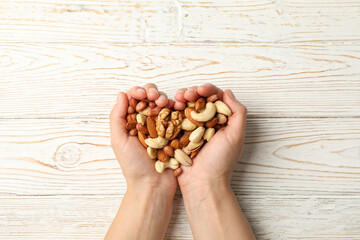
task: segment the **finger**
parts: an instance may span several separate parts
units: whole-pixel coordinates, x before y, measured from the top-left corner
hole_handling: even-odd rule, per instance
[[[197,88],[197,93],[201,96],[206,97],[210,96],[214,94],[217,94],[221,100],[223,97],[223,91],[214,85],[210,83],[208,83],[203,85],[202,85]]]
[[[170,99],[168,101],[168,105],[167,103],[166,108],[169,108],[170,109],[174,107],[175,101]]]
[[[186,104],[182,102],[177,102],[179,101],[175,102],[174,106],[175,110],[183,110],[186,106]]]
[[[144,88],[145,90],[147,95],[147,99],[148,99],[152,101],[158,99],[160,95],[159,93],[156,85],[152,83],[151,83],[144,85],[143,89]]]
[[[132,87],[127,93],[127,94],[129,101],[131,97],[136,98],[134,99],[142,100],[146,98],[147,96],[146,92],[142,87],[136,86],[134,87]]]
[[[184,94],[184,98],[188,101],[192,102],[197,100],[199,97],[198,93],[197,92],[197,86],[193,86],[189,88],[188,89]]]
[[[184,98],[184,94],[187,89],[188,88],[182,88],[180,89],[179,89],[175,95],[175,100],[181,102],[186,102],[186,99]]]
[[[125,93],[121,92],[118,95],[117,100],[111,112],[109,117],[110,121],[110,126],[111,140],[112,144],[116,144],[122,141],[127,139],[128,135],[128,133],[125,127],[126,123],[126,121],[125,117],[127,113],[128,103],[127,95]]]
[[[234,141],[242,141],[245,135],[246,119],[247,110],[245,106],[243,105],[238,101],[236,99],[231,90],[226,90],[223,95],[223,99],[224,103],[226,103],[232,112],[232,114],[228,119],[228,125],[224,130],[232,139]]]
[[[160,95],[158,99],[155,100],[155,102],[157,105],[157,106],[161,107],[165,107],[168,103],[168,99],[167,95],[163,92],[159,92]]]

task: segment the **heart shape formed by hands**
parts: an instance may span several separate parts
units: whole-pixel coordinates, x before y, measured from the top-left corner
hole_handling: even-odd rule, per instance
[[[134,98],[129,99],[128,112],[126,116],[126,128],[131,136],[137,136],[142,145],[145,147],[150,158],[156,160],[155,165],[156,172],[162,173],[164,169],[169,168],[174,170],[174,176],[179,176],[183,170],[179,169],[180,164],[187,166],[192,164],[192,159],[197,155],[204,144],[210,140],[220,128],[226,126],[228,116],[232,114],[230,109],[224,102],[219,99],[217,93],[206,98],[200,97],[194,102],[186,102],[187,107],[184,110],[178,111],[172,108],[162,108],[158,106],[152,101],[146,99],[139,101]]]

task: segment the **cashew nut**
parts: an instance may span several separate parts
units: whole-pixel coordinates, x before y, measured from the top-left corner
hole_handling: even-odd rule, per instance
[[[227,116],[223,114],[219,113],[215,116],[218,118],[218,123],[216,124],[225,124],[227,121]]]
[[[191,159],[184,151],[180,149],[176,149],[175,152],[174,156],[176,160],[180,163],[185,166],[190,165],[192,164],[192,160]]]
[[[174,170],[178,168],[179,168],[179,162],[174,158],[169,158],[171,159],[167,162],[163,162],[159,161],[159,160],[155,162],[155,168],[158,173],[162,173],[166,168],[169,168]]]
[[[140,113],[146,116],[150,115],[149,114],[149,112],[151,109],[152,108],[148,107],[143,110],[138,113]]]
[[[149,138],[145,139],[145,142],[149,147],[157,149],[160,149],[167,145],[168,141],[166,138],[158,137],[156,138]]]
[[[147,152],[150,158],[152,159],[156,159],[157,155],[157,149],[149,147],[147,147]]]
[[[137,123],[142,123],[140,124],[145,125],[146,120],[146,116],[144,114],[138,113],[136,116]]]
[[[207,128],[203,136],[203,139],[207,141],[211,141],[210,140],[214,135],[215,133],[215,129],[213,128]]]
[[[187,118],[183,119],[183,120],[181,124],[181,129],[188,131],[194,130],[194,129],[198,126],[193,123]]]
[[[199,142],[202,138],[204,134],[205,130],[205,128],[203,127],[199,127],[197,128],[190,134],[189,139],[192,142]]]
[[[205,107],[204,111],[197,113],[196,111],[192,111],[191,113],[191,117],[195,120],[201,122],[206,122],[213,118],[216,113],[216,108],[214,104],[215,103],[208,102]]]
[[[195,107],[195,102],[187,102],[186,105],[187,103],[187,107],[193,107],[191,108]]]
[[[230,109],[225,103],[220,100],[219,100],[214,103],[214,104],[216,107],[216,112],[219,113],[229,116],[232,114]]]

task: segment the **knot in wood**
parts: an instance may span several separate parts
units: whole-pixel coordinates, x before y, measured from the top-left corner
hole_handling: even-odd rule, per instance
[[[55,153],[55,157],[54,158],[56,166],[60,169],[69,169],[74,168],[79,165],[80,161],[81,151],[78,143],[66,143],[59,146]]]

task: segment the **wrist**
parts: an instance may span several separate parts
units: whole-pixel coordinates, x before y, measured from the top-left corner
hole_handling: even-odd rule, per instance
[[[209,178],[204,178],[193,180],[189,183],[185,184],[181,184],[181,182],[179,182],[179,184],[182,194],[187,196],[191,195],[196,196],[200,198],[204,198],[209,192],[215,194],[220,190],[231,190],[230,184],[230,180],[228,178],[224,177],[218,177],[220,178],[207,179]]]
[[[157,184],[146,182],[142,182],[139,181],[135,182],[128,182],[127,184],[127,188],[126,193],[133,195],[137,195],[141,196],[145,199],[153,198],[164,199],[168,199],[172,200],[174,196],[176,191],[176,187],[174,188],[170,186],[163,184]]]

